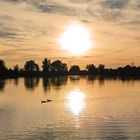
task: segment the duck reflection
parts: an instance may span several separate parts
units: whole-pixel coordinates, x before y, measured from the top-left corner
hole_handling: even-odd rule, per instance
[[[85,94],[78,89],[75,89],[77,90],[71,91],[68,95],[68,106],[70,110],[74,115],[78,116],[82,111],[85,105]]]

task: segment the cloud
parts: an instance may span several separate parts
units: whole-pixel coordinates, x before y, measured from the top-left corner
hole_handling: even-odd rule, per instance
[[[16,29],[11,28],[9,25],[7,27],[7,23],[11,22],[9,21],[13,22],[13,18],[7,15],[1,15],[0,18],[0,26],[1,24],[0,29],[0,38],[5,39],[13,39],[17,38],[18,34]]]
[[[81,21],[81,22],[86,23],[92,23],[89,21],[84,19],[82,20]]]
[[[51,31],[49,30],[53,28],[50,25],[49,27],[44,29],[44,28],[40,26],[35,23],[30,19],[23,19],[16,17],[18,18],[12,17],[14,16],[3,15],[1,16],[0,17],[0,26],[1,24],[0,31],[0,38],[5,39],[12,39],[10,40],[16,39],[18,43],[20,41],[22,41],[22,42],[26,40],[27,39],[35,38],[38,37],[45,36]]]
[[[86,3],[91,0],[69,0],[70,2],[75,3]]]
[[[18,49],[11,49],[4,51],[3,50],[0,54],[0,56],[9,56],[20,55],[18,54],[23,55],[24,55],[29,52],[32,51],[34,51],[34,48],[23,48],[25,49],[21,48],[16,48]]]
[[[100,57],[101,55],[100,54],[96,55],[95,54],[93,55],[87,55],[82,57],[82,58],[87,59],[91,58]]]
[[[117,22],[121,20],[124,21],[124,20],[128,20],[127,18],[129,17],[129,21],[126,23],[130,24],[137,16],[137,19],[134,20],[139,20],[138,19],[139,14],[140,16],[140,10],[139,12],[140,6],[140,1],[138,0],[69,0],[65,2],[64,1],[60,3],[58,0],[51,0],[53,1],[47,0],[2,0],[8,2],[15,4],[16,2],[17,4],[24,3],[31,5],[35,8],[40,12],[52,14],[61,13],[59,14],[70,16],[84,16],[86,17],[88,15],[96,19],[104,20],[114,22],[112,21],[117,21]],[[78,4],[81,3],[82,3],[88,6],[88,8],[79,8]],[[137,24],[138,22],[136,21],[136,22]]]
[[[4,0],[7,2],[21,2],[25,0],[23,0]]]
[[[31,5],[36,8],[41,12],[46,13],[50,13],[54,14],[55,13],[60,13],[66,15],[74,16],[75,15],[77,11],[76,9],[72,7],[67,5],[63,5],[63,3],[61,4],[60,2],[56,2],[47,0],[6,0],[6,2],[8,2],[12,4],[18,3],[17,4],[23,3],[27,3],[25,4]]]
[[[123,58],[115,58],[116,60],[123,61],[129,61],[131,59]]]
[[[64,6],[59,4],[53,3],[47,3],[48,2],[41,4],[42,3],[37,3],[33,5],[40,10],[40,11],[50,13],[61,13],[67,15],[71,15],[72,16],[73,15],[74,16],[76,12],[77,11],[73,8],[68,6]]]
[[[93,0],[89,5],[87,9],[87,12],[94,18],[96,18],[101,20],[105,20],[109,22],[117,22],[117,23],[126,21],[129,24],[134,23],[133,21],[135,20],[136,23],[139,23],[139,18],[138,18],[140,15],[139,6],[140,8],[140,1],[134,0],[97,0]]]
[[[112,9],[123,9],[126,5],[127,7],[127,5],[129,1],[130,0],[107,0],[100,2],[103,8],[104,7]]]
[[[117,20],[122,17],[122,13],[121,10],[127,5],[126,1],[121,2],[120,0],[104,0],[106,1],[98,0],[100,1],[95,0],[95,1],[91,3],[87,9],[87,11],[89,14],[90,15],[95,18],[102,19],[106,20],[111,21]]]
[[[18,34],[10,32],[0,31],[0,38],[9,38],[13,39],[17,37],[15,36],[18,36]]]

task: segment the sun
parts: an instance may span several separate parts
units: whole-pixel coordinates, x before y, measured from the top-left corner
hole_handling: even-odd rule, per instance
[[[60,45],[66,50],[72,54],[75,55],[79,55],[85,53],[85,51],[87,51],[90,47],[91,49],[92,44],[91,46],[91,39],[89,31],[82,25],[77,23],[76,23],[69,25],[61,36],[60,35],[59,41]]]

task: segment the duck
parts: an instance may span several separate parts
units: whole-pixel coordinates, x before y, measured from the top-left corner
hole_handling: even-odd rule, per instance
[[[51,99],[47,99],[47,102],[53,101]]]
[[[42,100],[41,99],[41,103],[46,103],[48,101]]]
[[[41,103],[44,103],[52,101],[51,99],[46,99],[48,100],[41,100]]]

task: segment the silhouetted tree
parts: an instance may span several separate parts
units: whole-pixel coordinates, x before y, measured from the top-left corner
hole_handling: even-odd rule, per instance
[[[129,75],[133,74],[132,73],[132,67],[130,65],[126,65],[124,68],[124,72],[128,74]]]
[[[19,66],[16,64],[13,69],[14,69],[15,72],[18,72],[19,70]]]
[[[97,67],[96,69],[95,65],[92,64],[88,64],[86,67],[87,71],[88,69],[88,74],[93,75],[91,74],[96,74],[97,72]]]
[[[61,66],[61,71],[67,71],[68,70],[67,65],[66,63],[62,63]]]
[[[99,64],[98,68],[99,74],[104,74],[105,72],[105,65],[101,64]]]
[[[34,60],[30,60],[26,62],[24,66],[24,70],[29,72],[38,71],[39,71],[39,65],[37,63],[36,64]]]
[[[45,58],[42,62],[42,66],[43,72],[49,73],[48,72],[50,71],[51,65],[51,61],[49,59]]]
[[[78,65],[75,65],[71,66],[69,71],[71,75],[72,74],[80,74],[80,67]]]
[[[51,71],[54,72],[66,72],[67,70],[67,64],[61,62],[60,60],[55,60],[57,61],[53,61],[51,64]]]
[[[19,71],[22,72],[24,71],[24,68],[20,68]]]
[[[4,60],[0,60],[0,73],[2,73],[6,71],[7,71],[7,70]]]

